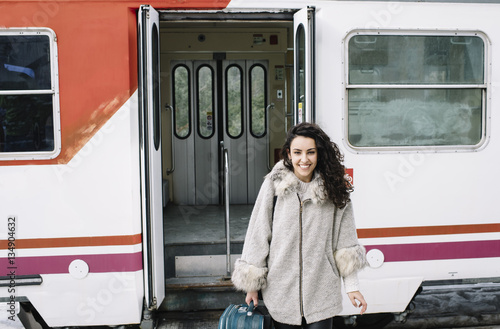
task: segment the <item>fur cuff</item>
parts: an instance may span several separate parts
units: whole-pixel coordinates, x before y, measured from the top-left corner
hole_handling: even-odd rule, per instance
[[[357,245],[352,247],[344,248],[337,250],[334,254],[335,261],[338,269],[342,277],[346,277],[353,273],[358,271],[364,268],[367,264],[366,257],[366,251],[364,247],[360,245]]]
[[[245,261],[241,259],[237,259],[235,263],[235,268],[231,279],[236,289],[246,292],[254,291],[258,291],[266,287],[267,268],[260,268],[253,265],[249,264]]]

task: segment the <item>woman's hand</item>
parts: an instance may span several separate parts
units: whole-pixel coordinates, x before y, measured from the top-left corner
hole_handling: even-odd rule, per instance
[[[258,292],[256,291],[249,291],[251,292],[247,292],[245,301],[249,306],[250,304],[250,302],[253,301],[254,303],[254,307],[257,307],[258,303]]]
[[[360,314],[362,314],[366,311],[367,307],[367,304],[362,294],[358,291],[353,291],[355,292],[349,292],[348,295],[349,298],[354,307],[361,307]],[[359,301],[359,305],[358,303],[357,301]]]

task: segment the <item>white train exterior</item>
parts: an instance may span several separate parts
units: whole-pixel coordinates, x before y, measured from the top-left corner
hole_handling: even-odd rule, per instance
[[[500,35],[497,22],[500,7],[497,3],[302,1],[172,1],[154,1],[145,6],[135,1],[92,2],[78,1],[0,1],[0,279],[0,302],[18,309],[18,302],[32,305],[49,327],[134,324],[159,308],[165,297],[165,277],[170,270],[164,259],[164,233],[169,231],[168,218],[161,213],[167,197],[170,203],[197,207],[222,203],[219,147],[222,140],[237,173],[230,174],[232,204],[251,204],[266,173],[277,159],[274,151],[280,147],[286,130],[296,121],[318,122],[340,147],[356,190],[352,195],[360,243],[365,245],[370,266],[360,273],[361,289],[369,304],[368,313],[403,313],[421,285],[434,282],[498,282],[500,277],[500,213],[495,205],[500,191],[498,122],[500,62]],[[343,316],[358,313],[345,299]],[[228,101],[231,92],[239,92],[237,101]]]

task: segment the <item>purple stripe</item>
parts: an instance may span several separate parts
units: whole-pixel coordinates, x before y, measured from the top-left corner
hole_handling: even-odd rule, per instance
[[[128,272],[137,271],[142,269],[142,252],[136,252],[138,253],[117,254],[89,255],[48,256],[34,257],[15,257],[14,264],[10,263],[8,258],[0,258],[0,276],[8,274],[10,271],[15,270],[16,275],[47,274],[52,274],[69,273],[68,267],[72,261],[78,259],[85,261],[89,267],[89,272],[93,273],[114,272]]]
[[[374,245],[366,246],[366,250],[377,249],[383,252],[385,262],[412,261],[434,260],[455,259],[481,258],[496,257],[500,257],[500,240],[492,240],[488,241],[478,241],[456,242],[409,244],[381,245]]]

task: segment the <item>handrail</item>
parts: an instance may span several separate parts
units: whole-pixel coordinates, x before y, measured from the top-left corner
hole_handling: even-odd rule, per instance
[[[167,175],[168,175],[174,172],[175,168],[175,160],[174,141],[174,135],[175,137],[174,131],[175,127],[174,118],[174,110],[172,106],[168,104],[166,104],[165,107],[166,110],[170,110],[171,112],[171,126],[172,130],[171,137],[172,135],[171,144],[171,155],[172,167],[171,169],[167,168],[166,171]]]
[[[222,184],[224,184],[224,180],[223,182],[224,176],[223,178],[224,172],[224,152],[225,148],[224,145],[224,141],[220,141],[219,144],[219,156],[220,154],[219,163],[219,172],[223,174],[221,175],[219,175],[219,180],[220,180]]]
[[[268,170],[271,171],[271,167],[269,163],[270,159],[269,152],[270,154],[270,135],[271,131],[270,126],[270,110],[274,109],[275,106],[274,103],[270,103],[266,108],[266,116],[267,134],[266,153],[266,161]]]
[[[224,204],[224,200],[225,180],[225,166],[224,151],[225,149],[224,145],[224,141],[222,140],[223,141],[219,141],[219,159],[218,163],[219,169],[218,167],[219,176],[218,174],[219,183],[222,188],[222,192],[223,193],[219,192],[219,196],[221,199],[220,203]]]
[[[225,147],[223,150],[224,164],[224,199],[225,213],[226,235],[226,274],[229,278],[231,274],[231,262],[230,239],[230,229],[229,206],[229,158],[228,151]]]

